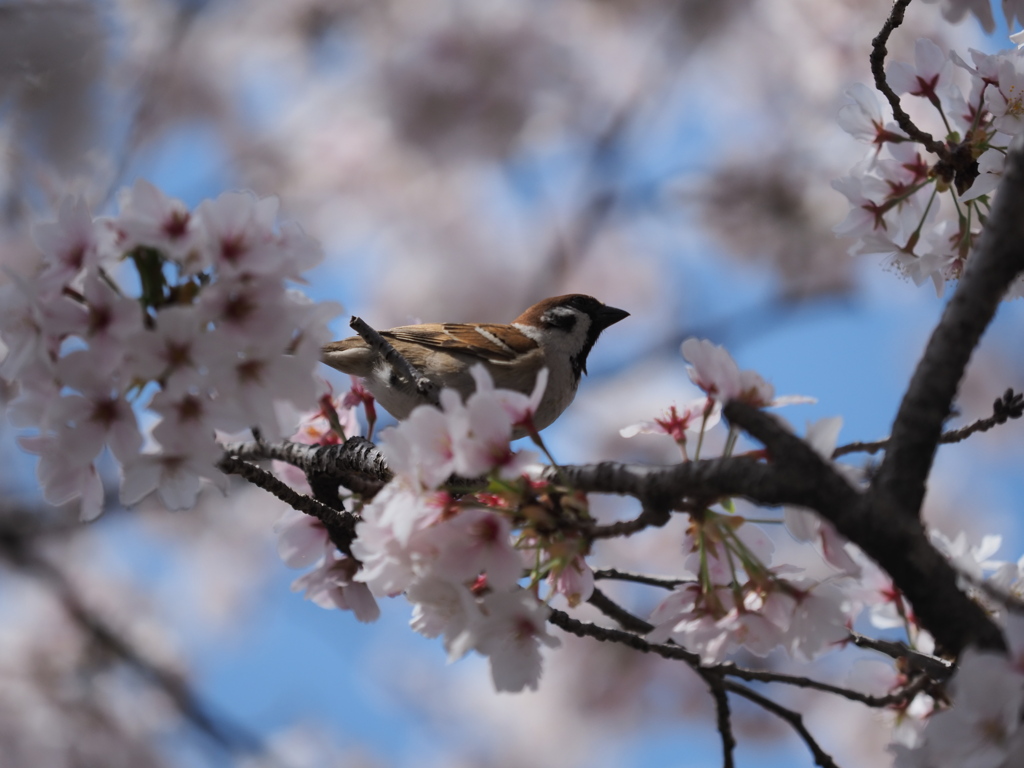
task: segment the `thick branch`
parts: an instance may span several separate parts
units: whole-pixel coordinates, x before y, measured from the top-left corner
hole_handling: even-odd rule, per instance
[[[898,514],[886,499],[858,493],[834,468],[802,440],[783,427],[776,417],[738,401],[726,405],[723,414],[763,443],[771,456],[772,468],[799,488],[795,477],[799,476],[803,485],[810,485],[811,503],[796,502],[815,510],[873,559],[891,576],[894,584],[910,601],[920,622],[936,639],[943,651],[957,655],[969,644],[995,649],[1006,649],[1001,632],[985,611],[959,588],[957,572],[943,555],[930,544],[918,517]]]
[[[343,482],[354,473],[370,481],[374,481],[382,485],[389,481],[393,475],[381,451],[376,445],[361,437],[351,437],[344,444],[325,446],[303,444],[285,440],[274,443],[256,441],[227,443],[222,446],[227,456],[250,461],[265,459],[279,460],[297,467],[304,472],[335,478]]]
[[[925,492],[925,487],[944,422],[950,414],[952,402],[970,357],[1012,280],[1024,269],[1024,152],[1019,138],[1007,156],[1005,171],[993,204],[992,211],[977,247],[969,259],[959,285],[929,341],[904,397],[892,428],[890,444],[871,490],[872,496],[893,514],[917,517]]]

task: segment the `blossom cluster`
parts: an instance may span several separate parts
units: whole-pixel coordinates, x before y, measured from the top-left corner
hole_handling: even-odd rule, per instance
[[[554,647],[558,642],[545,628],[549,609],[539,596],[541,579],[548,578],[549,596],[561,593],[573,604],[588,597],[594,581],[574,540],[543,527],[548,511],[547,484],[527,477],[535,468],[536,453],[509,446],[515,429],[531,430],[532,419],[546,385],[547,371],[541,371],[532,395],[496,389],[487,371],[478,365],[473,371],[477,391],[464,402],[453,389],[440,392],[440,408],[424,405],[415,409],[405,421],[383,433],[382,448],[396,477],[370,501],[356,507],[361,517],[349,557],[334,551],[325,531],[314,521],[291,517],[280,527],[279,550],[289,566],[318,565],[295,583],[318,605],[352,610],[358,620],[369,621],[380,615],[374,598],[403,594],[414,605],[411,627],[428,637],[442,637],[450,661],[475,650],[488,657],[496,690],[536,689],[541,671],[541,646]],[[485,492],[457,492],[448,484],[451,478],[489,478]]]
[[[315,304],[287,285],[323,258],[319,246],[294,224],[276,224],[277,200],[229,191],[191,210],[142,180],[121,195],[118,215],[94,218],[83,198],[70,196],[61,201],[57,220],[37,224],[33,232],[40,258],[27,274],[6,273],[7,283],[0,287],[0,341],[6,348],[0,375],[18,389],[7,410],[13,424],[35,430],[19,439],[23,448],[39,455],[38,476],[46,499],[55,505],[79,498],[82,519],[93,519],[103,511],[103,488],[96,466],[105,445],[121,467],[121,502],[131,505],[156,490],[166,507],[177,509],[193,506],[203,478],[222,483],[223,477],[215,467],[221,455],[214,433],[257,428],[273,439],[285,430],[276,410],[284,402],[303,409],[315,402],[314,368],[328,333],[326,321],[340,309],[331,303]],[[139,426],[140,417],[153,425],[146,438]]]
[[[887,258],[887,264],[919,285],[930,281],[941,296],[946,282],[959,278],[977,242],[1004,167],[1007,149],[1013,137],[1024,131],[1024,108],[1020,99],[1024,82],[1024,53],[1017,48],[992,55],[970,50],[971,65],[954,52],[947,55],[932,41],[922,38],[916,42],[915,63],[893,62],[886,75],[893,91],[927,101],[937,114],[936,124],[946,158],[930,153],[918,139],[908,136],[895,122],[875,91],[860,83],[846,91],[851,101],[839,110],[839,126],[873,148],[848,176],[834,181],[833,186],[846,197],[852,207],[846,219],[834,229],[837,234],[854,238],[851,254],[879,254]],[[1024,295],[1024,281],[1017,280],[1008,292],[1011,297]],[[958,72],[970,82],[966,97],[955,79]]]

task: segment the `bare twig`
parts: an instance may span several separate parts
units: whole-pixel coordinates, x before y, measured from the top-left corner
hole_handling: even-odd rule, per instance
[[[869,649],[882,653],[894,659],[900,660],[912,671],[917,671],[927,674],[932,680],[941,682],[949,678],[955,670],[953,662],[908,648],[904,643],[871,638],[856,632],[850,631],[850,639],[857,647]]]
[[[657,509],[645,506],[637,517],[631,520],[620,521],[604,525],[593,526],[587,533],[588,537],[592,539],[611,538],[625,538],[650,527],[662,527],[670,520],[670,510],[662,508]]]
[[[1007,389],[1005,393],[993,402],[993,415],[976,421],[970,425],[943,433],[939,440],[939,444],[950,444],[962,441],[976,433],[987,431],[1012,419],[1017,419],[1024,415],[1024,395],[1017,393],[1012,389]],[[855,442],[837,447],[831,457],[836,458],[852,453],[859,452],[873,454],[888,447],[890,439],[886,438],[877,441],[867,442]]]
[[[743,685],[730,681],[723,681],[726,690],[737,694],[760,706],[788,723],[804,741],[814,756],[815,763],[823,768],[839,768],[832,757],[823,750],[804,725],[802,715],[781,705]]]
[[[439,388],[435,383],[420,372],[403,356],[397,351],[391,343],[359,317],[353,316],[350,322],[350,326],[374,351],[383,356],[384,359],[399,376],[399,385],[422,398],[425,403],[437,406],[439,402]]]
[[[903,23],[905,11],[911,0],[895,0],[890,14],[878,35],[872,40],[872,52],[870,56],[871,69],[876,87],[885,97],[891,106],[895,120],[902,130],[914,140],[924,145],[926,149],[944,159],[948,159],[950,153],[946,147],[915,125],[908,114],[902,109],[899,97],[887,83],[884,68],[885,58],[888,52],[886,46],[891,33]]]
[[[654,629],[652,625],[630,613],[608,597],[605,593],[595,587],[588,602],[607,616],[615,621],[625,630],[632,632],[645,634]]]
[[[876,708],[881,708],[904,703],[910,700],[934,680],[928,675],[921,673],[908,684],[886,694],[878,696],[800,676],[739,667],[731,663],[723,663],[714,668],[724,675],[752,682],[776,682],[799,688],[814,690],[832,694]]]
[[[702,663],[699,655],[674,644],[653,644],[634,633],[647,633],[654,629],[652,625],[630,614],[604,595],[595,590],[596,599],[593,595],[589,602],[622,626],[623,631],[574,620],[562,611],[553,610],[549,621],[564,630],[581,637],[589,637],[602,641],[622,644],[644,653],[651,653],[670,659],[683,661],[701,673],[709,672],[726,677],[735,677],[748,681],[776,683],[833,694],[875,708],[880,708],[905,703],[935,680],[924,670],[909,684],[888,694],[877,696],[801,676],[744,668],[731,663],[708,665]],[[949,676],[946,667],[939,667],[939,682]]]
[[[595,579],[619,580],[637,583],[664,588],[669,590],[674,589],[678,586],[692,580],[658,577],[641,574],[626,572],[613,568],[595,570],[594,575]]]
[[[723,750],[723,768],[734,768],[735,764],[734,757],[736,742],[732,729],[729,703],[725,683],[721,676],[708,670],[697,670],[708,685],[708,687],[715,702],[717,727],[721,738]]]

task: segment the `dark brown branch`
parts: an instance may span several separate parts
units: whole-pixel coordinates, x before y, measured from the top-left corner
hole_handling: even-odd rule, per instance
[[[902,662],[912,672],[920,672],[925,674],[931,679],[938,682],[948,679],[956,669],[953,662],[923,653],[909,648],[903,643],[876,639],[850,631],[850,641],[858,647],[873,650],[884,654]]]
[[[740,426],[765,445],[771,457],[771,468],[808,502],[796,502],[815,510],[834,525],[838,531],[876,561],[892,578],[894,584],[909,600],[919,621],[936,639],[942,651],[957,655],[971,643],[990,649],[1005,649],[1005,643],[999,628],[978,604],[959,589],[959,574],[942,554],[932,546],[917,516],[900,515],[888,499],[858,492],[826,461],[802,440],[787,430],[776,417],[739,401],[732,401],[725,406],[723,413],[731,422]]]
[[[234,474],[267,491],[297,510],[313,516],[323,524],[335,545],[344,552],[348,553],[355,536],[355,527],[358,520],[353,514],[335,509],[319,501],[299,493],[272,474],[256,466],[232,457],[224,457],[217,465],[220,470],[226,474]]]
[[[651,624],[628,612],[599,589],[595,587],[591,596],[587,602],[615,621],[625,630],[639,634],[646,634],[654,628]]]
[[[931,336],[901,404],[892,428],[890,444],[871,490],[873,501],[885,505],[892,514],[917,517],[943,424],[950,414],[952,401],[971,355],[992,318],[1009,285],[1024,267],[1024,248],[1020,247],[1024,233],[1024,154],[1019,136],[1007,155],[1005,171],[994,200],[992,211],[977,247],[970,257],[958,287]]]
[[[691,666],[697,667],[701,664],[699,655],[676,645],[652,644],[634,633],[599,626],[574,619],[564,612],[552,608],[548,620],[556,626],[578,637],[589,637],[602,642],[614,642],[644,653],[653,653],[664,658],[684,661]]]
[[[364,479],[381,487],[391,479],[393,475],[380,449],[374,444],[362,437],[351,437],[344,444],[325,446],[303,444],[285,440],[274,443],[258,442],[234,442],[221,445],[227,456],[249,461],[268,459],[277,460],[296,466],[304,472],[328,476],[344,482],[353,475],[359,475]]]
[[[819,691],[832,694],[876,708],[882,708],[908,702],[933,681],[927,674],[920,674],[910,683],[887,694],[878,696],[800,676],[743,668],[730,663],[723,663],[714,668],[722,674],[752,682],[781,683],[795,687]]]
[[[745,686],[721,676],[738,672],[758,674],[730,666],[714,667],[701,667],[698,655],[673,645],[660,645],[652,644],[634,634],[620,630],[600,627],[573,619],[561,611],[553,608],[548,621],[564,630],[580,637],[589,637],[605,642],[616,642],[642,652],[654,653],[665,658],[686,661],[708,683],[716,700],[716,708],[720,731],[723,735],[723,746],[727,745],[732,729],[722,731],[723,710],[719,697],[721,691],[733,692],[753,702],[784,720],[799,734],[813,754],[816,764],[825,768],[838,768],[831,756],[822,749],[807,729],[800,714],[784,707]],[[928,678],[917,679],[894,697],[871,697],[852,691],[800,678],[787,679],[779,674],[774,682],[801,682],[803,686],[841,695],[876,706],[899,702],[915,695],[919,686],[924,687]],[[718,682],[712,685],[711,678],[717,678]],[[730,755],[731,749],[726,747],[725,753]]]
[[[737,744],[732,729],[730,708],[725,683],[721,676],[708,670],[698,670],[708,686],[715,703],[717,728],[721,738],[723,750],[723,768],[735,768],[734,753]]]
[[[586,534],[592,539],[611,538],[624,538],[651,527],[662,527],[670,520],[670,510],[666,508],[655,509],[645,506],[637,517],[631,520],[620,521],[604,525],[593,526]]]
[[[684,579],[676,579],[650,576],[645,574],[641,574],[626,572],[613,568],[599,569],[594,571],[594,577],[598,580],[604,579],[626,581],[664,588],[671,590],[684,583],[691,581]]]
[[[1024,413],[1024,395],[1015,392],[1008,388],[1005,393],[993,402],[993,415],[976,421],[969,425],[942,433],[939,444],[953,444],[964,440],[974,434],[987,431],[1010,420],[1020,418]],[[886,438],[877,441],[867,442],[855,442],[837,447],[831,457],[836,458],[852,453],[861,452],[873,454],[888,447],[890,439]]]
[[[411,394],[416,394],[426,403],[437,406],[439,402],[439,388],[435,383],[420,372],[379,333],[358,317],[352,316],[349,326],[376,352],[381,355],[384,359],[398,375],[398,385]]]
[[[896,121],[902,130],[912,139],[924,145],[926,149],[944,160],[948,160],[950,156],[948,149],[941,143],[915,125],[908,114],[902,109],[899,97],[888,84],[884,69],[885,59],[888,53],[886,45],[892,32],[903,23],[905,11],[911,0],[895,0],[890,14],[878,35],[872,40],[872,51],[870,55],[870,65],[876,88],[883,94],[889,103]]]
[[[926,672],[922,672],[909,684],[888,694],[877,696],[805,677],[739,667],[731,662],[713,665],[702,665],[699,655],[674,644],[654,644],[643,639],[638,633],[647,634],[654,626],[630,614],[597,590],[589,602],[622,626],[623,631],[578,621],[559,611],[553,611],[550,622],[580,637],[591,637],[600,641],[620,643],[639,651],[659,655],[665,658],[684,661],[701,674],[708,672],[720,676],[735,677],[748,681],[782,684],[837,695],[873,708],[880,708],[907,702],[936,679]],[[938,680],[944,680],[950,673],[946,666],[940,666]]]
[[[838,768],[832,757],[823,750],[804,725],[802,715],[781,705],[743,685],[730,681],[724,681],[723,685],[726,690],[737,694],[760,706],[767,711],[775,715],[789,724],[803,740],[814,756],[815,763],[823,768]]]

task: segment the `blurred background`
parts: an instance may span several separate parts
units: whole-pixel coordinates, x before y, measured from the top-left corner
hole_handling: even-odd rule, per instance
[[[815,395],[820,403],[783,412],[798,430],[824,416],[843,415],[842,442],[883,438],[943,300],[903,279],[876,258],[852,259],[830,229],[846,215],[847,202],[829,186],[867,151],[834,124],[846,86],[869,79],[869,45],[890,10],[886,0],[40,0],[0,2],[0,264],[16,268],[32,250],[31,227],[68,190],[87,195],[97,214],[116,210],[116,192],[142,176],[190,205],[237,187],[280,197],[284,214],[320,240],[328,256],[303,291],[345,305],[335,331],[346,337],[349,312],[380,328],[417,321],[509,321],[538,299],[567,292],[590,293],[633,314],[601,338],[574,406],[545,434],[558,461],[676,461],[679,451],[665,436],[620,437],[619,429],[695,397],[678,346],[690,334],[712,339],[774,383],[779,393]],[[76,510],[46,508],[34,490],[35,459],[20,451],[6,422],[0,429],[0,762],[6,768],[425,766],[706,766],[721,761],[711,702],[701,682],[681,665],[570,637],[548,658],[539,692],[498,696],[479,657],[446,666],[442,646],[408,631],[409,607],[401,597],[384,603],[381,621],[364,627],[346,613],[322,610],[289,591],[297,575],[277,559],[272,528],[283,506],[262,491],[235,484],[227,498],[211,488],[192,512],[168,513],[155,502],[119,509],[112,461],[108,512],[92,525],[77,524]],[[1021,554],[1022,428],[1013,423],[941,451],[927,501],[927,518],[949,535],[1002,533],[1001,560]],[[765,689],[806,714],[808,725],[841,765],[885,765],[891,716],[801,691]],[[958,425],[985,416],[1006,387],[1024,388],[1021,305],[1007,302],[976,355],[960,394]],[[915,38],[928,35],[944,49],[1009,48],[1002,18],[987,30],[972,16],[953,26],[941,17],[944,6],[914,3],[890,43],[891,58],[912,61]],[[780,720],[735,702],[739,765],[811,765],[807,749]],[[592,564],[670,574],[677,568],[682,519],[665,528],[596,548]],[[839,683],[880,673],[881,661],[847,651],[822,660],[812,674]],[[609,585],[607,590],[644,616],[661,594]],[[627,502],[595,497],[594,511],[605,520],[637,513]],[[775,657],[744,662],[807,672]],[[336,389],[349,384],[324,368]]]

